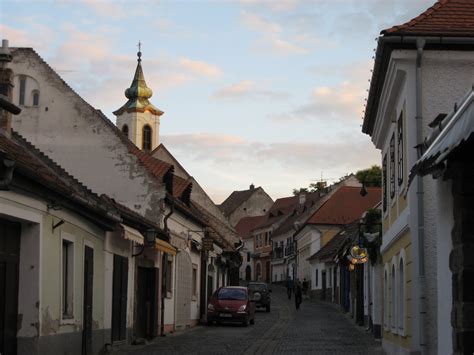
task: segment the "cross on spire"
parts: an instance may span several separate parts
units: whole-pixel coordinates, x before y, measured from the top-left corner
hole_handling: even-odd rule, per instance
[[[138,58],[138,62],[141,62],[141,55],[142,57],[141,49],[141,45],[142,45],[141,41],[139,41],[137,47],[138,45],[138,52],[137,54]]]

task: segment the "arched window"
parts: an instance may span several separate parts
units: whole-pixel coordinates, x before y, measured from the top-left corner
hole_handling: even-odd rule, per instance
[[[404,302],[405,298],[404,291],[404,270],[403,259],[401,256],[399,264],[399,300],[398,313],[399,317],[398,322],[398,326],[400,331],[403,332],[404,328]]]
[[[397,302],[396,297],[397,295],[396,288],[397,290],[395,268],[395,264],[392,264],[391,281],[391,325],[393,329],[396,329],[396,306]]]
[[[33,90],[32,93],[32,102],[33,106],[39,106],[39,91],[37,90]]]
[[[129,130],[128,125],[124,124],[122,127],[122,130],[123,134],[127,136],[128,138],[129,136]]]
[[[150,151],[152,146],[152,130],[150,126],[149,125],[145,125],[143,128],[143,140],[142,149],[145,150]]]

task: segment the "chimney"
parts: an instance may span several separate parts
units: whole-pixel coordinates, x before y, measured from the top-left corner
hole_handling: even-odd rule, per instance
[[[249,190],[254,190],[255,187],[253,183],[252,183],[249,188],[251,189]]]
[[[299,196],[299,204],[301,205],[305,204],[306,200],[306,194],[304,192],[300,192],[298,196]]]
[[[0,131],[4,131],[8,137],[11,135],[11,117],[12,113],[18,114],[20,112],[19,108],[12,104],[13,88],[13,71],[8,67],[10,62],[12,61],[12,56],[8,47],[8,40],[3,39],[2,42],[2,46],[0,49],[0,98],[1,102],[0,111]]]

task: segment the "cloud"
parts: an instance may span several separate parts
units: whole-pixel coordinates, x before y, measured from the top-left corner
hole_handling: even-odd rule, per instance
[[[371,66],[371,62],[365,62],[363,63],[355,63],[343,68],[339,68],[339,73],[335,72],[342,77],[338,83],[331,86],[318,86],[313,89],[308,98],[307,102],[294,108],[288,112],[270,116],[275,121],[285,122],[290,121],[318,121],[325,122],[330,121],[345,122],[350,121],[354,122],[362,116],[363,104],[366,96],[367,80],[369,76],[369,69]]]
[[[181,58],[179,61],[180,66],[188,70],[194,74],[201,76],[212,77],[217,77],[222,74],[222,70],[218,67],[214,65],[201,61],[192,60],[188,58]]]
[[[242,11],[240,16],[241,18],[241,22],[248,27],[258,32],[267,33],[279,33],[283,30],[278,24],[267,20],[254,13],[251,13],[246,11]]]
[[[332,142],[325,139],[321,141],[306,141],[302,142],[292,141],[268,142],[247,140],[241,137],[224,134],[208,133],[182,134],[165,135],[161,137],[162,141],[173,154],[212,196],[219,202],[239,187],[245,188],[251,183],[264,186],[265,190],[273,195],[290,195],[293,187],[306,186],[323,172],[325,177],[332,180],[380,162],[380,154],[372,145],[369,138],[360,134],[359,136]],[[289,180],[293,186],[288,185]],[[219,184],[214,183],[219,180]]]
[[[257,99],[261,98],[274,99],[280,99],[288,97],[288,94],[283,92],[264,89],[258,87],[257,83],[251,80],[244,80],[237,83],[226,86],[216,91],[213,96],[214,98],[223,99]]]
[[[272,11],[279,12],[291,10],[301,3],[301,0],[277,0],[279,1],[271,0],[240,0],[241,5],[248,6],[258,6],[267,8]]]
[[[31,47],[40,52],[48,52],[53,42],[57,35],[55,32],[48,27],[39,23],[34,22],[34,18],[30,18],[28,22],[30,22],[30,28],[29,30],[11,27],[1,24],[0,25],[0,31],[3,39],[9,39],[9,46],[14,47]]]

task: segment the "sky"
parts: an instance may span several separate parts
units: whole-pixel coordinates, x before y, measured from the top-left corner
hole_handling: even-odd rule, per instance
[[[142,42],[142,65],[147,83],[154,93],[150,101],[165,113],[161,119],[160,140],[218,204],[234,191],[247,189],[252,183],[263,188],[273,199],[291,195],[293,188],[305,187],[321,178],[331,184],[346,175],[379,163],[380,156],[367,135],[361,132],[363,110],[371,75],[376,39],[381,30],[408,21],[433,4],[434,0],[170,0],[82,0],[0,0],[0,35],[14,47],[33,47],[79,95],[115,122],[112,112],[127,102],[123,91],[130,86],[136,66],[137,43]]]

